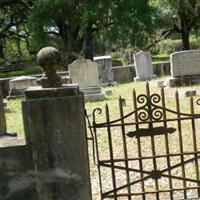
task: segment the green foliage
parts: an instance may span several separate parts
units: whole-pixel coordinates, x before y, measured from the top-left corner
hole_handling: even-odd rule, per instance
[[[156,23],[153,24],[152,15],[155,12],[146,0],[137,0],[133,1],[125,0],[112,0],[98,1],[90,0],[72,1],[58,0],[60,1],[52,0],[46,0],[44,1],[36,2],[33,7],[33,9],[29,18],[29,27],[32,32],[31,39],[33,47],[40,47],[52,44],[57,46],[67,52],[71,51],[74,54],[78,53],[79,55],[88,49],[87,45],[87,39],[89,39],[91,44],[95,40],[98,42],[94,43],[98,45],[103,41],[99,38],[104,38],[104,42],[105,46],[118,45],[125,47],[130,44],[135,47],[140,48],[147,43],[149,34],[153,33],[153,27]],[[98,48],[95,44],[94,50],[99,53],[102,48]]]
[[[22,70],[13,71],[9,72],[4,72],[0,73],[0,78],[16,77],[18,76],[27,75],[41,74],[41,68],[39,67],[28,67]]]
[[[123,64],[122,60],[120,59],[112,59],[112,64],[113,68],[115,66],[122,66]]]
[[[200,1],[198,0],[176,0],[178,1],[170,0],[160,0],[158,4],[161,12],[163,14],[164,20],[162,20],[166,26],[171,29],[174,33],[178,33],[181,36],[183,48],[184,50],[190,49],[190,44],[189,40],[191,31],[199,29],[200,25],[199,21],[200,13]],[[166,8],[162,5],[166,5]]]
[[[167,40],[164,40],[158,43],[155,47],[150,50],[150,52],[154,55],[169,55],[174,52],[181,51],[182,51],[182,43],[181,39],[174,40],[170,39],[165,39]],[[200,38],[191,38],[190,41],[191,49],[200,49]]]
[[[152,56],[152,60],[153,62],[157,62],[157,63],[165,61],[169,61],[170,57],[171,56],[167,55],[163,54],[164,55],[160,54],[162,55]]]
[[[110,39],[111,44],[118,42],[122,47],[128,47],[126,46],[130,45],[135,48],[141,49],[146,45],[144,44],[148,43],[149,37],[153,31],[154,26],[153,22],[153,18],[154,10],[150,6],[146,0],[138,0],[134,1],[121,1],[121,5],[120,3],[116,9],[116,13],[119,13],[118,20],[116,20],[115,24],[109,27],[106,32],[106,36]]]
[[[171,29],[175,32],[174,37],[175,40],[180,38],[181,26],[181,12],[185,12],[185,24],[192,22],[194,23],[189,25],[194,29],[198,29],[199,23],[197,19],[200,15],[200,2],[196,0],[179,0],[175,1],[169,0],[132,0],[134,1],[126,0],[67,0],[41,0],[43,1],[34,0],[28,1],[27,8],[18,3],[24,0],[21,0],[9,7],[12,11],[4,9],[0,16],[0,26],[6,25],[5,21],[11,19],[11,13],[17,19],[23,20],[14,28],[9,27],[10,32],[19,27],[21,36],[26,36],[29,38],[18,38],[19,34],[14,40],[9,39],[6,43],[6,58],[11,59],[16,58],[19,54],[19,45],[22,52],[22,57],[28,57],[28,54],[34,53],[35,54],[43,47],[51,45],[60,49],[66,59],[66,65],[74,59],[84,56],[93,56],[90,51],[95,55],[105,54],[107,50],[109,51],[125,49],[129,47],[135,51],[148,49],[149,44],[160,41],[159,38],[163,34],[165,30]],[[158,44],[158,48],[154,48],[150,51],[155,54],[161,53],[167,54],[175,49],[179,49],[179,42],[174,42],[175,44],[168,45],[168,40],[162,44]],[[0,5],[5,5],[5,3]]]
[[[11,40],[7,40],[5,47],[5,57],[6,59],[4,60],[14,61],[21,60],[23,58],[24,61],[26,59],[29,60],[31,59],[31,56],[30,56],[25,43],[23,40],[20,44],[21,44],[22,57],[19,55],[16,43],[16,41],[14,40],[9,39]]]

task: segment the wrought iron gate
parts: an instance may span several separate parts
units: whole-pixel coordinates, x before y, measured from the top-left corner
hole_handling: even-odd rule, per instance
[[[105,113],[99,108],[94,109],[93,114],[93,123],[89,126],[92,128],[94,136],[96,161],[98,168],[100,183],[101,199],[113,199],[117,200],[126,199],[130,200],[135,199],[187,199],[200,197],[200,165],[199,161],[200,155],[200,115],[194,113],[195,108],[193,98],[190,99],[190,110],[188,114],[180,111],[181,109],[178,92],[176,92],[174,101],[177,107],[173,110],[166,107],[164,89],[161,89],[161,94],[151,94],[148,82],[146,88],[146,94],[137,95],[133,90],[133,111],[125,115],[124,112],[123,99],[119,97],[119,118],[115,120],[110,120],[110,113],[108,105],[105,106]],[[104,123],[98,121],[100,119],[105,119]],[[195,103],[200,105],[200,100]]]

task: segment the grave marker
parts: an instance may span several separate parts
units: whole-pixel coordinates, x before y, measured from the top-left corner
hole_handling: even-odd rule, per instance
[[[93,58],[94,60],[98,65],[99,81],[100,84],[112,84],[114,81],[114,77],[112,67],[112,60],[110,55],[106,56],[98,56]]]
[[[103,94],[100,87],[99,88],[99,83],[98,68],[97,63],[92,61],[88,59],[79,59],[81,60],[76,60],[68,66],[70,77],[72,81],[72,83],[77,83],[79,86],[81,91],[84,92],[85,101],[91,101],[104,100],[105,98],[105,94]]]
[[[97,63],[90,61],[92,60],[86,59],[79,59],[81,60],[76,60],[68,66],[70,77],[72,79],[72,83],[79,83],[77,84],[81,87],[93,86],[99,84],[98,75],[98,68]]]
[[[174,86],[188,85],[198,83],[200,82],[200,50],[189,50],[185,51],[182,51],[173,53],[170,55],[171,75],[171,76],[168,81],[169,86],[173,87]]]
[[[150,80],[156,77],[157,76],[153,73],[153,69],[151,56],[149,52],[140,51],[134,55],[135,66],[136,74],[136,78],[135,76],[134,81],[141,81]]]

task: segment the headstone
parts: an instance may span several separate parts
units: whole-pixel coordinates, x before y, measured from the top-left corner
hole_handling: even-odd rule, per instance
[[[105,98],[105,94],[103,94],[100,87],[99,88],[98,69],[97,63],[90,61],[92,60],[85,59],[81,59],[75,61],[68,66],[70,77],[70,78],[72,81],[72,83],[76,83],[79,85],[80,89],[84,94],[85,102],[90,101],[104,100]]]
[[[171,54],[170,58],[171,64],[171,73],[172,77],[188,76],[195,75],[200,75],[200,50],[187,50],[189,51],[184,51],[178,52]]]
[[[140,51],[134,55],[134,60],[135,64],[136,76],[134,79],[134,81],[141,81],[150,80],[156,77],[157,76],[153,73],[153,69],[151,56],[149,52]]]
[[[94,59],[94,60],[98,65],[99,82],[101,84],[112,84],[114,81],[114,77],[112,67],[112,60],[110,55],[106,56],[100,56],[92,58]]]
[[[99,84],[98,73],[98,68],[97,63],[90,61],[92,60],[86,59],[79,59],[81,60],[76,60],[68,66],[69,73],[71,80],[72,78],[72,83],[79,83],[77,84],[81,87],[94,86]]]
[[[170,55],[171,75],[170,79],[169,80],[169,86],[173,87],[176,86],[188,85],[198,83],[200,82],[200,50],[190,50],[186,51],[182,51],[173,53]]]
[[[10,80],[9,83],[10,86],[9,97],[23,95],[25,90],[30,87],[32,86],[36,86],[36,79],[35,77],[27,76],[21,76]]]

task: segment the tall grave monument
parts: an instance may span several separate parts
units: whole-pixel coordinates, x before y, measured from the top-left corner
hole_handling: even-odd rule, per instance
[[[134,55],[134,60],[135,64],[136,76],[134,79],[134,81],[141,81],[150,80],[156,77],[157,76],[153,73],[153,69],[151,56],[149,52],[140,51]]]

